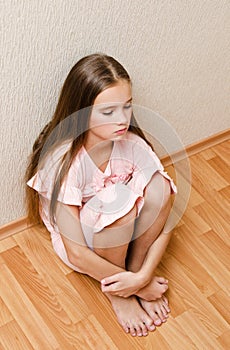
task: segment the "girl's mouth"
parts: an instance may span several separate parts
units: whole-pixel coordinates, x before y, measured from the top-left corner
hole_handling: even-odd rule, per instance
[[[125,133],[127,130],[127,128],[122,128],[124,129],[121,129],[115,132],[117,135],[121,135]]]

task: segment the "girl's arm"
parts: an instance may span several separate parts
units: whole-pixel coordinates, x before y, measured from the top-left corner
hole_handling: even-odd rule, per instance
[[[81,245],[67,238],[62,233],[62,238],[67,254],[69,262],[77,268],[81,273],[86,274],[90,276],[99,281],[106,276],[125,271],[118,266],[114,265],[96,254],[86,246]]]

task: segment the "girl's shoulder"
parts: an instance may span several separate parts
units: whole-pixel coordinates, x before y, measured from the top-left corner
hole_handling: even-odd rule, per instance
[[[52,169],[59,164],[65,154],[66,153],[67,153],[71,146],[71,143],[69,142],[65,142],[60,144],[59,145],[54,147],[54,146],[50,149],[49,150],[44,157],[45,158],[41,157],[41,161],[38,164],[38,169]],[[44,152],[46,151],[44,150],[43,150]]]
[[[38,164],[37,172],[35,174],[27,183],[28,185],[44,195],[50,200],[53,189],[53,185],[58,174],[61,169],[62,165],[63,158],[70,149],[73,141],[69,141],[61,144],[52,149],[49,150],[46,155]],[[64,182],[68,183],[69,186],[73,183],[78,185],[81,178],[81,176],[76,176],[76,172],[78,171],[80,162],[79,157],[80,151],[76,156],[71,164]]]
[[[56,173],[57,169],[61,166],[63,158],[65,155],[70,149],[72,145],[72,141],[65,141],[48,152],[47,154],[38,166],[38,169],[47,172],[45,173],[49,172],[52,174]],[[75,166],[79,163],[79,156],[81,152],[79,150],[79,152],[75,157],[70,167]]]

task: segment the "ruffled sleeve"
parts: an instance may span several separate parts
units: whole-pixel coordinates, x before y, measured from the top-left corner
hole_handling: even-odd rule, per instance
[[[59,167],[60,167],[62,158],[68,149],[67,146],[63,146],[58,150],[57,150],[51,155],[47,157],[44,165],[26,184],[35,190],[44,197],[49,200],[51,200],[56,174]],[[82,200],[82,191],[80,165],[78,155],[74,160],[62,184],[57,200],[65,204],[81,206]]]
[[[141,197],[143,196],[143,192],[145,188],[151,179],[152,176],[157,172],[161,173],[165,178],[169,180],[171,188],[171,192],[172,194],[177,192],[176,186],[173,181],[168,174],[164,170],[164,168],[159,159],[155,153],[151,148],[151,147],[146,144],[146,142],[139,137],[135,137],[137,141],[134,143],[132,148],[134,168],[131,181],[127,184],[131,189]]]

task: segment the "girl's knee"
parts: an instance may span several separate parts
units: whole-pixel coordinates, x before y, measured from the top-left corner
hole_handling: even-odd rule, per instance
[[[135,220],[137,214],[137,210],[136,203],[133,208],[125,215],[114,222],[114,223],[106,227],[113,227],[124,226],[128,224],[133,224]]]
[[[170,204],[171,202],[171,186],[169,180],[166,179],[163,175],[158,172],[154,174],[151,180],[147,186],[145,190],[144,199],[145,197],[145,206],[164,208]]]
[[[136,206],[134,206],[128,213],[108,226],[106,226],[103,230],[93,236],[93,246],[97,253],[99,252],[98,248],[107,249],[109,248],[120,247],[120,253],[126,251],[129,243],[132,237],[134,230],[134,223],[136,215]]]

